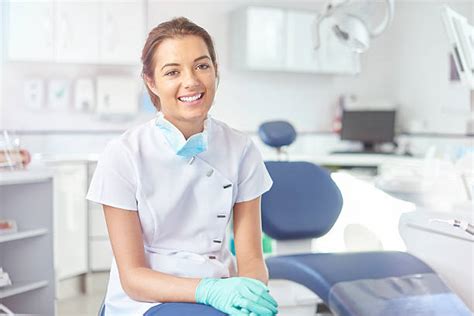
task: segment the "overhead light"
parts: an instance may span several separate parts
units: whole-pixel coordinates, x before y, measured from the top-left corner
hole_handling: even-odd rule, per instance
[[[320,48],[320,25],[322,21],[331,17],[330,22],[332,24],[330,28],[336,37],[345,45],[355,52],[360,53],[364,52],[370,47],[370,39],[380,35],[389,26],[393,19],[394,13],[394,0],[385,0],[386,6],[386,13],[383,21],[376,27],[371,30],[368,26],[368,22],[364,20],[362,16],[360,16],[355,12],[351,12],[350,7],[350,3],[353,1],[348,0],[337,3],[334,2],[334,0],[330,0],[326,6],[325,11],[317,18],[315,29],[315,49]]]

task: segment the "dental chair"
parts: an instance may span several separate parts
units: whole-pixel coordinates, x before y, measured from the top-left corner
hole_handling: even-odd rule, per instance
[[[290,295],[289,288],[295,284],[308,290],[316,295],[315,306],[304,314],[301,310],[288,308],[279,303],[279,315],[284,316],[307,316],[324,311],[339,315],[385,315],[472,315],[463,303],[444,283],[432,269],[416,257],[404,252],[385,251],[342,253],[311,253],[311,240],[325,235],[335,223],[342,209],[343,199],[338,187],[333,181],[328,171],[310,162],[290,161],[266,161],[266,166],[274,182],[271,190],[262,196],[262,226],[264,233],[276,240],[276,255],[266,259],[270,277],[269,289],[276,299]],[[259,129],[259,135],[264,143],[277,149],[279,154],[283,151],[281,147],[290,145],[296,138],[296,132],[289,122],[277,121],[262,124]],[[287,282],[287,286],[272,288],[273,281]]]

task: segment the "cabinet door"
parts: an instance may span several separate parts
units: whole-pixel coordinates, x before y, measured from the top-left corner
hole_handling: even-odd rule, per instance
[[[55,215],[55,264],[57,271],[57,278],[62,279],[87,272],[88,255],[87,248],[87,204],[85,199],[87,184],[87,169],[85,163],[63,163],[55,166],[55,177],[54,181],[55,193],[55,205],[54,209]]]
[[[98,63],[99,29],[99,4],[94,1],[82,1],[68,2],[58,1],[56,5],[55,23],[56,31],[55,50],[57,62],[94,63]]]
[[[145,39],[145,27],[144,8],[141,0],[129,0],[117,2],[108,0],[101,2],[100,19],[100,62],[106,64],[140,64],[141,52]]]
[[[14,61],[38,61],[49,62],[53,61],[54,54],[53,37],[53,1],[33,1],[11,0],[6,4],[8,5],[7,16],[7,51],[7,59]]]
[[[286,67],[288,71],[309,72],[316,72],[319,68],[318,51],[314,49],[313,34],[316,18],[316,14],[302,11],[287,11],[287,26],[286,30],[287,42],[287,50]]]
[[[247,66],[252,69],[269,70],[281,70],[285,67],[286,51],[285,35],[286,13],[284,10],[276,8],[267,8],[249,7],[246,16],[247,21],[246,34],[246,56]]]

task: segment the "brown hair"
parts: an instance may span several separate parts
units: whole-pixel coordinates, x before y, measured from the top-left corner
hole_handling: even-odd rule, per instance
[[[184,17],[178,17],[165,22],[161,23],[150,31],[144,46],[141,59],[143,64],[142,71],[142,77],[145,83],[146,88],[153,104],[159,111],[161,106],[160,99],[151,91],[146,83],[146,78],[153,79],[155,66],[154,59],[154,55],[157,48],[164,40],[188,35],[192,35],[200,37],[204,40],[209,52],[211,60],[216,70],[216,76],[218,75],[217,70],[216,55],[213,42],[211,37],[205,29],[197,25]]]

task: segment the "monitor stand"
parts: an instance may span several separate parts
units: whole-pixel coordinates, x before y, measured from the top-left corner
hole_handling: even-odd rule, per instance
[[[396,153],[392,152],[385,152],[377,150],[374,143],[370,142],[363,142],[363,148],[360,150],[350,150],[332,151],[331,154],[364,154],[371,155],[369,154],[378,155],[393,155]]]

